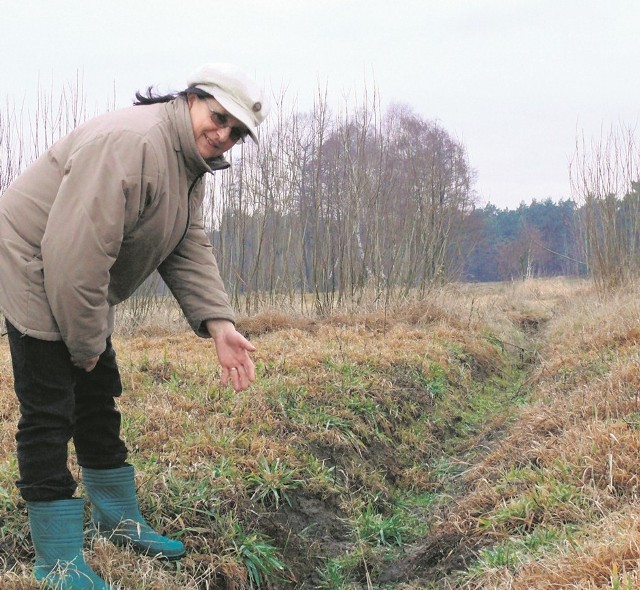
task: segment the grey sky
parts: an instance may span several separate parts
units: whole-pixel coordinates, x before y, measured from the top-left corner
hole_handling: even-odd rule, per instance
[[[340,108],[346,96],[361,95],[363,88],[376,86],[384,104],[403,102],[424,118],[435,120],[466,145],[471,166],[478,171],[477,188],[481,201],[515,209],[521,201],[570,198],[568,167],[578,134],[591,138],[612,125],[636,126],[640,121],[640,3],[636,0],[398,0],[394,3],[378,0],[199,0],[187,2],[137,0],[1,0],[0,67],[3,96],[22,101],[40,87],[59,87],[81,75],[88,104],[98,109],[115,93],[118,107],[129,103],[134,91],[152,84],[163,90],[181,90],[189,72],[208,60],[236,62],[275,89],[286,87],[289,98],[296,97],[300,110],[308,110],[318,87],[327,85],[332,106]]]

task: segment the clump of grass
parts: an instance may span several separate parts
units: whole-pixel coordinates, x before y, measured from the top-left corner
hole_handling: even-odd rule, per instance
[[[276,458],[274,462],[269,462],[263,455],[259,460],[258,470],[248,475],[247,480],[253,491],[251,499],[260,501],[264,506],[272,506],[277,510],[283,501],[291,506],[291,500],[289,495],[290,491],[301,486],[303,481],[298,475],[295,469],[291,469],[280,458]]]
[[[374,545],[403,547],[403,539],[407,531],[401,515],[399,512],[394,513],[386,516],[381,513],[374,507],[372,503],[368,503],[363,510],[359,512],[356,519],[353,533],[356,539]]]
[[[233,524],[234,532],[234,548],[247,569],[250,588],[262,588],[267,583],[287,583],[287,567],[279,555],[279,551],[266,536],[258,532],[246,533],[237,522]]]

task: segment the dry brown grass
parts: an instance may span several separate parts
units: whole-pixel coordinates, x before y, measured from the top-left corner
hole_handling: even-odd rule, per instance
[[[465,456],[450,459],[467,463],[464,473],[456,478],[450,501],[435,513],[429,540],[415,544],[406,561],[381,573],[398,588],[425,588],[437,578],[443,587],[474,589],[616,588],[635,588],[639,563],[637,514],[640,431],[639,291],[636,287],[602,298],[585,282],[558,280],[494,285],[454,285],[431,294],[428,301],[404,301],[385,307],[370,301],[359,314],[345,309],[323,318],[270,309],[239,321],[239,328],[255,342],[260,378],[249,393],[234,395],[221,389],[212,345],[186,332],[167,328],[115,339],[127,393],[121,398],[124,414],[131,417],[129,446],[138,457],[156,456],[161,469],[139,477],[150,503],[171,493],[172,478],[193,479],[228,456],[238,474],[211,477],[219,507],[241,513],[255,509],[241,478],[258,472],[261,456],[270,461],[285,457],[291,469],[304,470],[306,453],[313,451],[341,465],[345,475],[340,484],[386,501],[391,497],[390,476],[398,486],[418,492],[438,489],[428,465],[452,426],[445,417],[436,425],[437,406],[406,377],[408,370],[428,375],[438,366],[459,392],[461,406],[473,385],[508,371],[502,348],[514,361],[535,360],[524,387],[531,397],[511,423],[497,419],[456,447]],[[180,575],[110,546],[96,546],[88,553],[98,569],[132,586],[143,579],[141,588],[202,588],[206,580],[224,580],[228,588],[246,588],[246,573],[224,543],[199,534],[186,541],[197,555],[185,564],[187,574]],[[468,568],[477,552],[529,537],[545,527],[561,532],[560,540],[505,565],[477,567],[470,578],[453,574],[464,562]],[[0,462],[13,470],[13,432],[17,415],[5,338],[0,341]],[[314,479],[307,482],[309,492],[343,517],[354,509],[345,496]],[[349,398],[377,407],[377,426],[396,446],[384,446],[372,437],[367,417],[347,407]],[[32,587],[25,577],[29,564],[21,560],[0,578],[7,590]],[[329,408],[332,417],[349,425],[350,431],[318,427],[308,418]],[[163,513],[163,524],[190,525],[189,515]],[[301,404],[314,410],[301,421],[287,414],[289,405],[299,412]],[[429,431],[414,421],[426,411],[435,415]],[[15,503],[20,504],[6,477],[0,482]],[[284,524],[274,521],[268,527],[272,537]],[[403,408],[394,418],[392,407]],[[411,453],[417,464],[406,461]]]
[[[553,544],[535,558],[524,556],[504,567],[485,567],[481,574],[460,586],[469,589],[636,588],[639,560],[637,507],[640,469],[640,394],[640,355],[637,347],[640,319],[637,288],[603,297],[584,287],[570,297],[549,317],[540,350],[539,365],[531,375],[532,401],[487,455],[466,471],[464,478],[468,489],[440,527],[456,529],[466,540],[475,539],[476,547],[500,547],[534,534],[537,528],[548,527],[570,532],[565,542]],[[564,502],[556,502],[555,494],[567,489],[572,490]]]
[[[554,555],[544,557],[535,562],[528,561],[514,574],[512,569],[498,568],[486,574],[477,588],[491,588],[497,590],[526,590],[530,589],[543,590],[599,590],[619,588],[635,589],[640,581],[640,521],[636,510],[629,505],[621,512],[608,513],[597,525],[586,527],[579,541],[558,548]]]

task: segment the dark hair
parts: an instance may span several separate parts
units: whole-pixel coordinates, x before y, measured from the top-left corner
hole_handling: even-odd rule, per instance
[[[179,97],[186,99],[188,94],[194,94],[201,98],[210,98],[213,96],[199,88],[192,86],[180,92],[164,94],[165,95],[158,94],[153,91],[153,86],[149,86],[143,95],[139,90],[135,94],[136,99],[133,104],[136,106],[142,106],[169,102]]]

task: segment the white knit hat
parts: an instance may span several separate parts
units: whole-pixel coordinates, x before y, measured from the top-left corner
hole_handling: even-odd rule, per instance
[[[258,143],[256,128],[266,117],[270,109],[269,105],[261,87],[243,71],[234,65],[223,63],[210,63],[202,66],[192,73],[187,82],[188,87],[195,87],[206,92],[216,99],[227,111],[246,126],[254,142]]]

